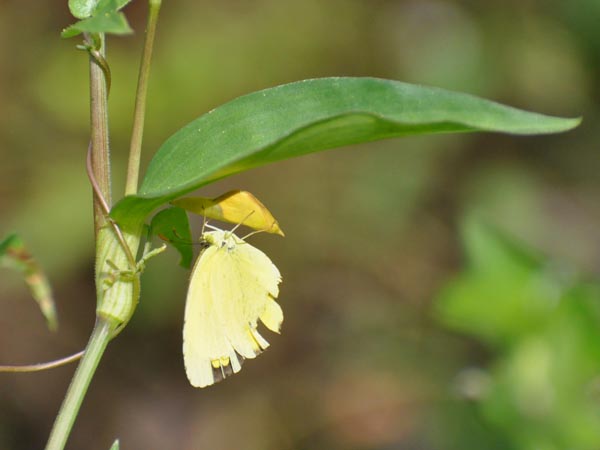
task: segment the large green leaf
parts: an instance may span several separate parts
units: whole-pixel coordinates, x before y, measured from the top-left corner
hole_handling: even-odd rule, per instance
[[[297,82],[268,89],[243,96],[221,106],[198,118],[171,136],[159,149],[150,164],[138,194],[121,200],[112,211],[112,216],[123,225],[138,223],[154,208],[201,186],[229,175],[272,162],[326,149],[352,144],[414,134],[450,132],[487,131],[517,134],[541,134],[565,131],[577,126],[580,120],[552,117],[520,110],[468,95],[435,88],[417,86],[395,81],[369,78],[324,78]]]

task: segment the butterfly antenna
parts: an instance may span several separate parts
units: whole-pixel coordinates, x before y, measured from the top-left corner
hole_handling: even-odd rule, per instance
[[[215,231],[223,231],[220,228],[213,226],[207,223],[206,223],[205,227]]]
[[[210,225],[208,225],[208,220],[205,215],[204,217],[203,215],[203,222],[201,232],[201,236],[203,236],[206,228]]]
[[[244,222],[256,211],[252,210],[243,220],[232,229],[232,232],[236,230],[240,225],[244,224]]]
[[[269,229],[262,229],[253,231],[247,234],[240,239],[244,240],[248,239],[247,238],[259,233],[264,232],[269,232],[269,230],[273,229],[273,227],[277,224],[276,220]]]
[[[240,226],[244,224],[244,222],[256,211],[252,210],[243,220],[236,225],[235,224],[234,228],[229,231],[230,234],[233,234]]]
[[[256,230],[247,234],[240,239],[244,240],[248,239],[247,238],[259,233],[268,231],[266,230]]]

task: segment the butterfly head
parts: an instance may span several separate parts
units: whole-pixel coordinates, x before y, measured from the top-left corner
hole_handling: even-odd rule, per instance
[[[211,245],[221,248],[226,248],[230,250],[234,249],[238,245],[243,242],[240,238],[236,236],[233,232],[225,230],[215,230],[213,231],[205,232],[201,239]]]

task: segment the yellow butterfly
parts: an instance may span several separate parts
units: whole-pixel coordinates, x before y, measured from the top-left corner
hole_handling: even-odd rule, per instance
[[[231,374],[239,372],[244,359],[254,358],[270,345],[257,331],[257,323],[259,319],[270,331],[279,332],[283,319],[283,312],[276,301],[279,291],[278,285],[281,281],[280,272],[266,255],[233,233],[211,227],[214,231],[203,232],[202,239],[208,246],[200,255],[193,269],[186,302],[183,336],[183,350],[186,373],[191,384],[196,387],[205,387],[220,381]]]

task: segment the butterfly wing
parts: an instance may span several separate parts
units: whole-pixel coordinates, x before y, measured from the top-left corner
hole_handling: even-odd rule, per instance
[[[196,387],[205,387],[219,381],[231,373],[237,373],[241,368],[241,361],[223,330],[223,324],[218,314],[210,287],[210,274],[213,267],[213,260],[219,249],[214,246],[210,246],[201,253],[193,269],[186,301],[185,316],[183,331],[183,350],[186,373],[191,384]]]
[[[215,261],[211,275],[210,284],[216,308],[223,323],[226,323],[225,332],[229,341],[237,352],[245,358],[253,358],[268,346],[268,342],[257,332],[257,323],[259,319],[272,331],[279,332],[280,327],[283,320],[283,313],[278,303],[274,300],[279,294],[278,284],[281,280],[281,276],[277,268],[264,253],[242,240],[234,236],[237,245],[229,247],[221,247],[215,255]]]
[[[278,285],[281,280],[280,272],[264,253],[228,232],[227,245],[221,245],[221,238],[206,239],[212,244],[200,256],[193,270],[186,303],[183,350],[187,376],[193,386],[205,387],[239,371],[244,358],[253,358],[270,345],[256,330],[259,318],[271,331],[279,332],[283,317],[282,311],[275,299],[279,292]]]

